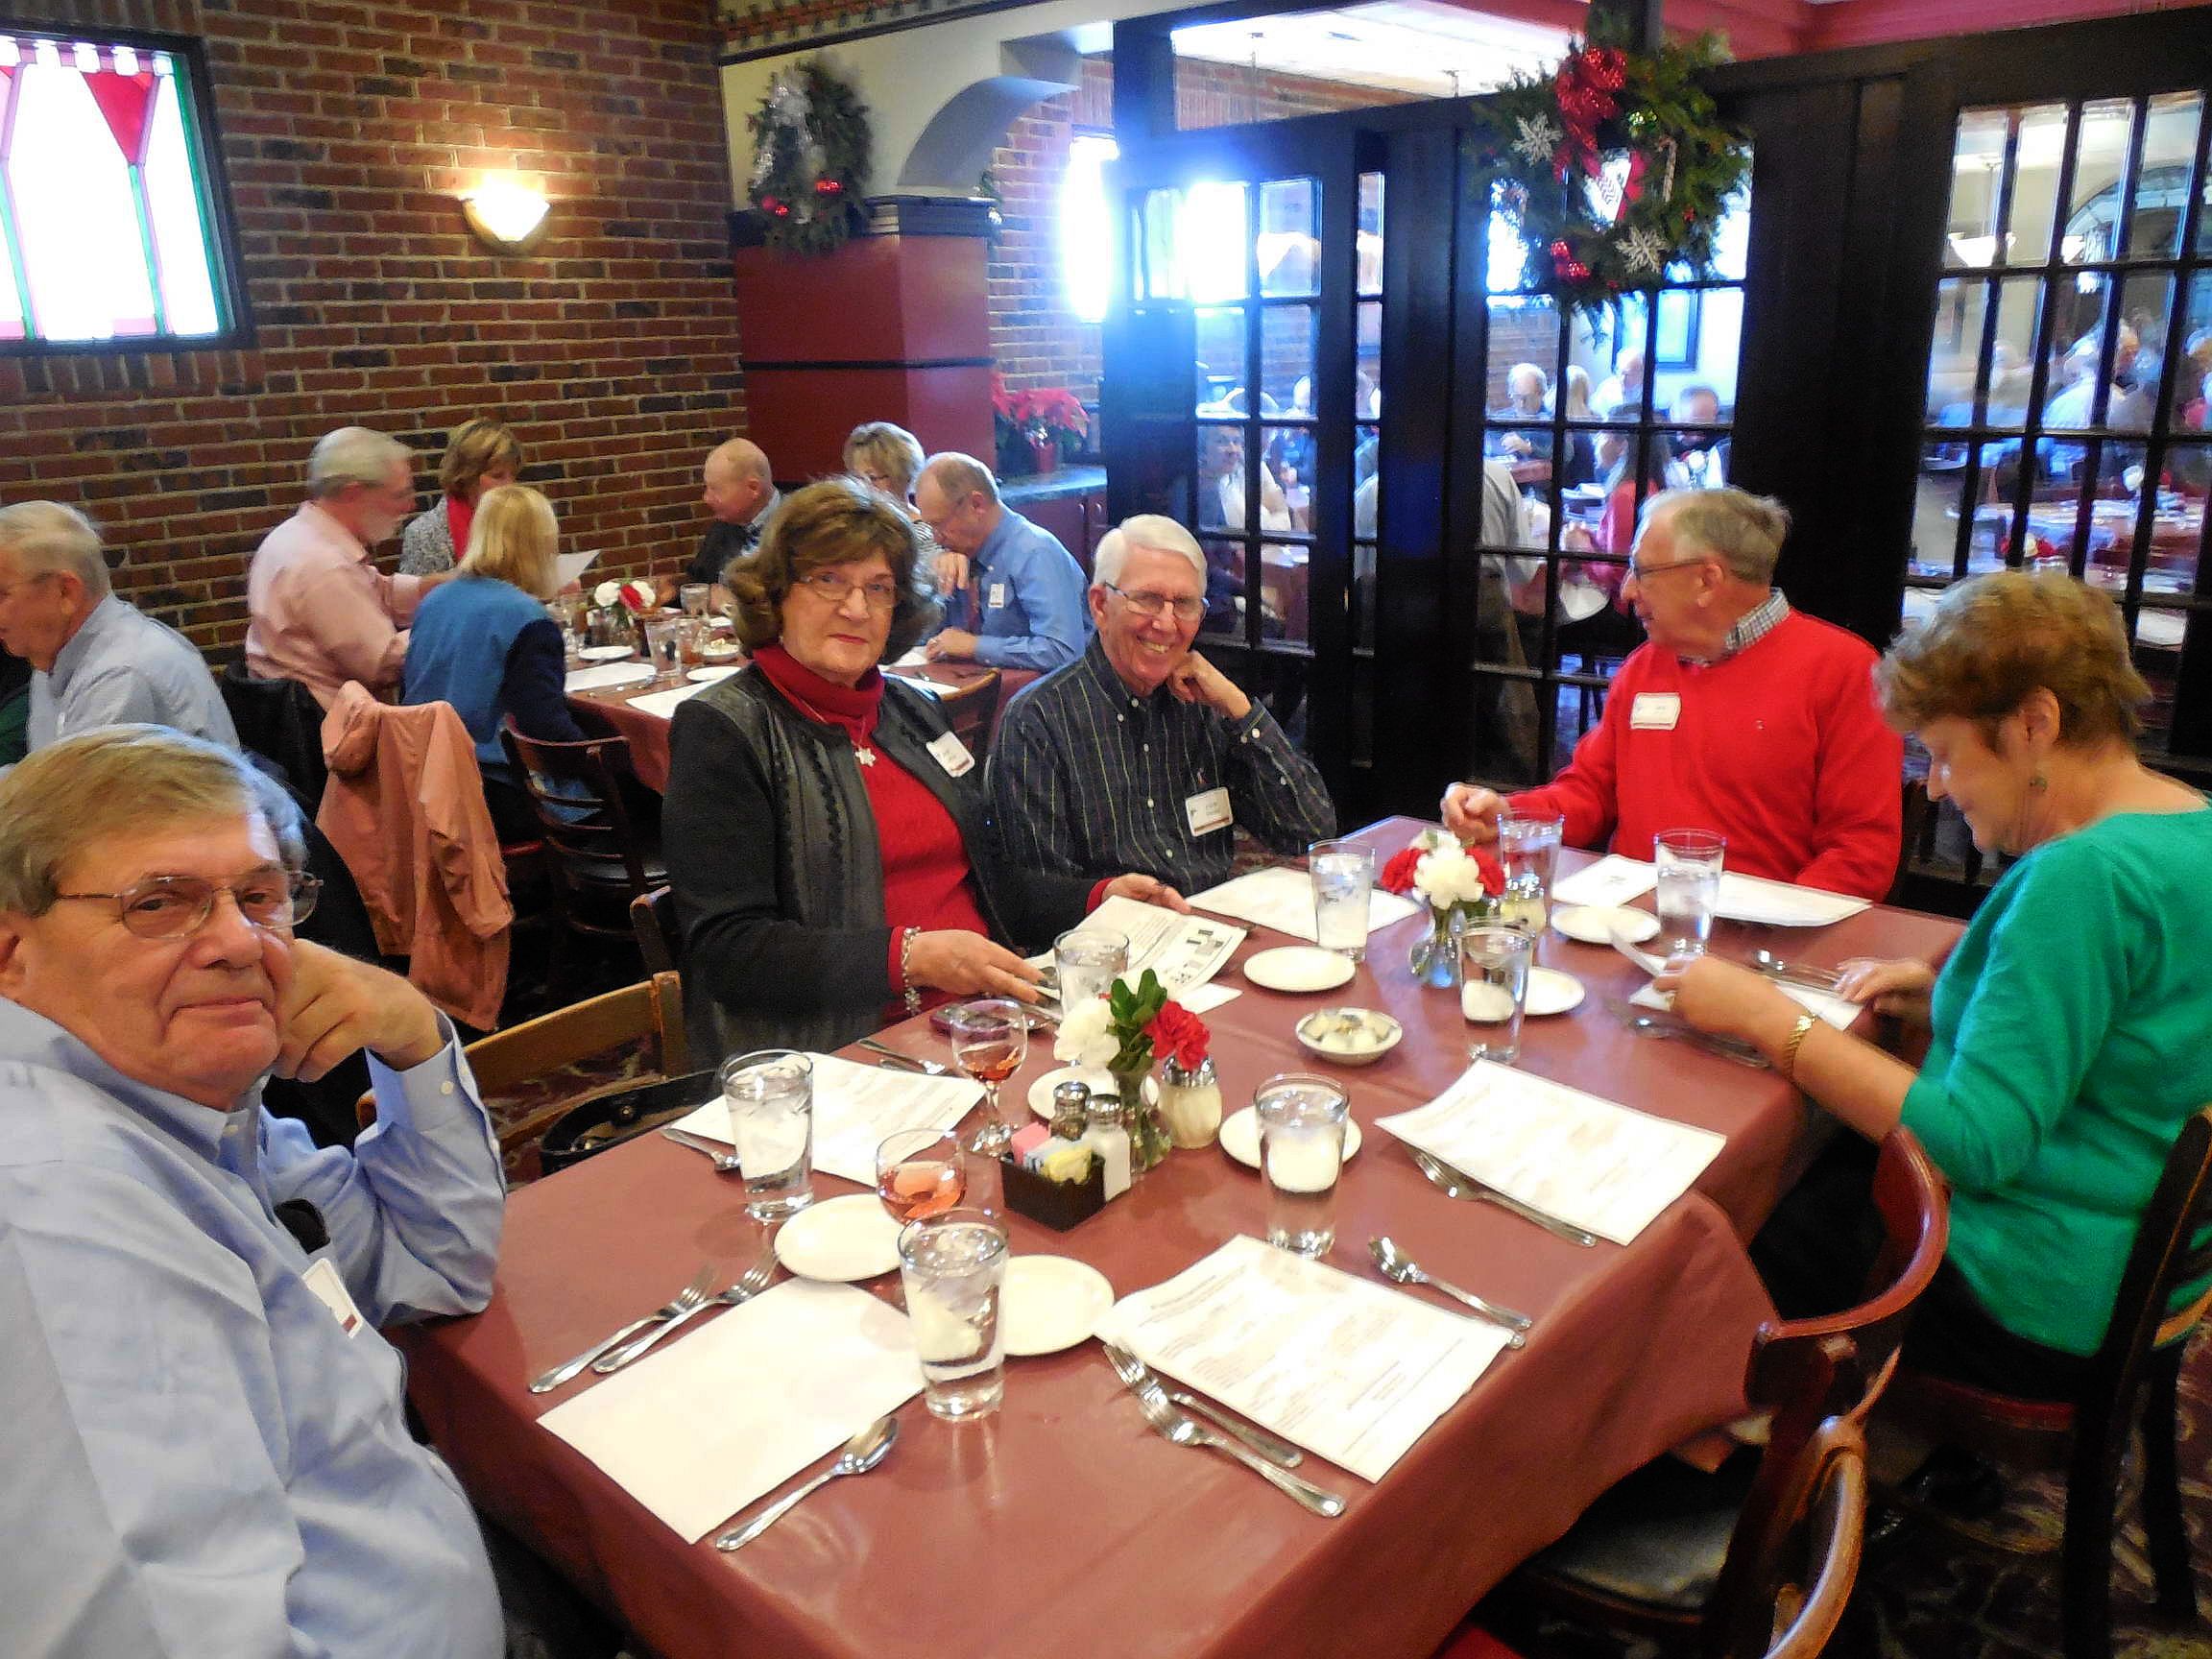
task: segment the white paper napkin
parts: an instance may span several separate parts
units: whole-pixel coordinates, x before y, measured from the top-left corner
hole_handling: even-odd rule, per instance
[[[1806,987],[1778,982],[1775,987],[1806,1010],[1839,1029],[1845,1029],[1854,1023],[1863,1008],[1862,1004]],[[1654,985],[1647,985],[1628,998],[1632,1004],[1661,1011],[1672,1011],[1672,996],[1662,992]]]
[[[1560,905],[1618,906],[1653,890],[1656,884],[1656,870],[1651,864],[1610,854],[1593,864],[1553,880],[1551,897],[1551,902]]]
[[[673,689],[632,699],[630,707],[670,719],[677,707],[689,698],[697,695],[709,688],[707,684],[688,684]]]
[[[1264,926],[1311,943],[1317,939],[1310,876],[1306,871],[1286,867],[1273,867],[1251,872],[1190,898],[1190,902],[1195,907]],[[1378,888],[1370,896],[1369,927],[1372,932],[1416,913],[1420,906],[1408,899]]]
[[[1831,925],[1869,908],[1869,901],[1818,889],[1734,873],[1722,874],[1715,915],[1741,922],[1785,926],[1818,926]]]
[[[569,672],[565,678],[565,690],[571,693],[647,682],[655,676],[651,665],[641,662],[616,662],[589,666]]]
[[[918,1393],[923,1381],[904,1315],[854,1286],[790,1280],[741,1305],[705,1317],[633,1366],[600,1382],[540,1419],[544,1428],[576,1449],[690,1544]]]
[[[897,1131],[913,1128],[949,1129],[982,1098],[982,1085],[960,1076],[929,1076],[894,1068],[859,1064],[834,1056],[813,1054],[813,1168],[872,1188],[876,1180],[875,1152],[881,1142]],[[725,1143],[733,1142],[732,1125],[726,1102],[718,1095],[681,1119],[676,1126]]]

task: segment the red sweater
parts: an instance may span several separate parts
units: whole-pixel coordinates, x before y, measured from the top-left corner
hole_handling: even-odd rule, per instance
[[[874,816],[882,862],[885,916],[890,928],[889,964],[894,990],[904,989],[900,968],[903,929],[956,929],[990,935],[971,884],[972,870],[957,824],[936,796],[879,747],[871,745],[883,691],[882,675],[873,669],[855,687],[842,687],[810,672],[776,643],[752,655],[761,673],[807,718],[843,729],[858,747],[872,747],[875,762],[858,767]],[[950,994],[926,992],[926,1006],[947,1000]],[[886,1022],[905,1017],[902,1006],[886,1010]]]
[[[1711,829],[1727,836],[1727,869],[1870,899],[1882,899],[1893,879],[1900,851],[1902,743],[1880,718],[1869,680],[1876,654],[1855,635],[1792,610],[1775,629],[1733,658],[1699,667],[1646,644],[1629,656],[1612,682],[1600,724],[1582,738],[1569,766],[1548,785],[1511,797],[1512,809],[1558,813],[1568,844],[1600,848],[1649,860],[1654,833],[1676,828]],[[1646,701],[1644,728],[1636,725],[1639,700],[1679,696],[1679,715],[1665,729],[1666,704]]]

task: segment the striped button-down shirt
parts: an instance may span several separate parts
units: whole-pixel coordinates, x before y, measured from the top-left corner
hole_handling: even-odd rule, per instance
[[[1791,608],[1783,592],[1776,589],[1769,591],[1768,597],[1734,624],[1716,661],[1728,660],[1768,635],[1789,615]],[[1710,666],[1711,662],[1705,659],[1683,657],[1681,661],[1699,666]]]
[[[1256,698],[1248,715],[1232,722],[1206,706],[1183,703],[1163,687],[1142,698],[1130,692],[1094,638],[1080,659],[1034,685],[1007,709],[995,741],[991,769],[1000,837],[1009,858],[1028,868],[1101,879],[1130,872],[1149,874],[1188,894],[1226,879],[1234,852],[1230,822],[1193,833],[1191,803],[1214,790],[1226,789],[1235,821],[1277,853],[1293,853],[1334,831],[1334,809],[1315,766],[1294,749],[1275,719]]]

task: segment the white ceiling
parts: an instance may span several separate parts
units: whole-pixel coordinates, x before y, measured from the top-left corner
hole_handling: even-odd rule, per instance
[[[1557,63],[1572,31],[1493,16],[1433,0],[1379,0],[1373,4],[1188,28],[1173,33],[1174,49],[1181,56],[1265,69],[1321,80],[1395,89],[1410,97],[1442,97],[1481,92],[1505,84],[1517,72],[1545,72]]]

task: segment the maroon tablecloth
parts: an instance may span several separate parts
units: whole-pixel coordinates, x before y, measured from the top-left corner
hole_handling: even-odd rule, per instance
[[[1765,1214],[1803,1139],[1804,1108],[1777,1076],[1626,1033],[1601,1004],[1638,977],[1611,952],[1548,940],[1546,959],[1583,977],[1591,995],[1576,1012],[1527,1026],[1527,1069],[1730,1135],[1730,1145],[1702,1182],[1628,1246],[1578,1250],[1489,1206],[1453,1201],[1427,1185],[1391,1137],[1376,1131],[1342,1177],[1335,1264],[1366,1272],[1365,1239],[1384,1230],[1432,1269],[1537,1316],[1527,1350],[1505,1354],[1379,1484],[1312,1459],[1310,1474],[1351,1497],[1341,1520],[1315,1520],[1238,1468],[1152,1436],[1094,1346],[1010,1364],[1006,1408],[981,1425],[943,1426],[910,1404],[895,1455],[868,1479],[836,1482],[735,1556],[685,1545],[535,1419],[584,1383],[539,1400],[524,1381],[669,1294],[704,1257],[736,1271],[761,1245],[731,1185],[698,1156],[652,1136],[525,1189],[512,1199],[495,1299],[487,1313],[412,1334],[412,1391],[432,1433],[478,1502],[537,1545],[665,1656],[793,1654],[846,1659],[968,1655],[1426,1655],[1482,1591],[1565,1527],[1603,1487],[1688,1434],[1740,1410],[1743,1359],[1767,1304],[1735,1236]],[[1101,1268],[1120,1294],[1156,1283],[1263,1220],[1259,1180],[1214,1149],[1177,1153],[1099,1215],[1065,1236],[1014,1216],[1016,1251],[1074,1255]],[[1380,934],[1358,982],[1326,998],[1387,1007],[1409,1024],[1407,1042],[1375,1067],[1343,1072],[1362,1123],[1428,1099],[1461,1069],[1466,1030],[1451,993],[1416,991],[1403,964],[1415,922]],[[1250,988],[1213,1015],[1217,1068],[1232,1107],[1269,1072],[1310,1065],[1290,1033],[1303,1000]],[[1871,950],[1940,952],[1957,925],[1878,910],[1791,943],[1815,961]],[[942,1058],[943,1042],[914,1021],[888,1040]],[[1043,1043],[1006,1092],[1011,1104],[1052,1061]],[[1394,849],[1413,827],[1398,820],[1368,832]]]

